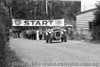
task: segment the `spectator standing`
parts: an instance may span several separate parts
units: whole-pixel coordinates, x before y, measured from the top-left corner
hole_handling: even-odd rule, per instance
[[[33,39],[36,40],[36,30],[34,28],[33,33]]]
[[[43,33],[41,28],[39,31],[39,37],[40,41],[42,39],[42,35]]]
[[[39,40],[39,30],[37,30],[36,33],[36,39]]]
[[[73,39],[73,32],[72,28],[68,28],[68,33],[70,41],[71,40]]]

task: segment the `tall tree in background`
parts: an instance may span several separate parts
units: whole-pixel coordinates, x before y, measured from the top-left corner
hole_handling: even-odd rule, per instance
[[[48,8],[47,7],[48,13],[47,15],[46,12],[46,1],[44,0],[10,0],[8,3],[12,9],[12,12],[11,10],[13,17],[13,18],[20,19],[56,19],[68,17],[69,18],[75,18],[75,14],[79,12],[80,10],[80,3],[81,5],[80,1],[56,1],[48,0],[47,6]]]

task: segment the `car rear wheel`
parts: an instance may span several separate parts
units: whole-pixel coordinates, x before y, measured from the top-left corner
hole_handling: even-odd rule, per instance
[[[50,38],[50,43],[52,43],[52,38]]]
[[[63,38],[61,38],[62,43],[63,42]]]
[[[48,37],[46,37],[46,43],[48,43]]]
[[[50,40],[50,43],[52,43],[52,40]]]
[[[67,38],[63,38],[65,39],[64,42],[67,42]]]
[[[46,43],[48,43],[48,39],[46,39]]]

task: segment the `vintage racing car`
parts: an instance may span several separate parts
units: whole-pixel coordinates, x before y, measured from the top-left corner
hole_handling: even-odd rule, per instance
[[[46,33],[46,43],[50,42],[51,44],[52,42],[52,40],[61,40],[63,42],[67,42],[67,33],[65,28],[58,27],[54,27],[52,28],[47,30]]]

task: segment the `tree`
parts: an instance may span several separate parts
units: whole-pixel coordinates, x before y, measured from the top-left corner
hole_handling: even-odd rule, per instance
[[[7,8],[5,7],[3,3],[0,3],[0,67],[6,67],[7,66],[6,63],[5,58],[6,60],[5,50],[6,40],[5,31],[7,26],[9,26],[9,17]]]
[[[95,5],[97,6],[97,8],[95,14],[94,12],[95,18],[93,22],[93,28],[92,30],[93,34],[92,32],[93,40],[99,40],[100,42],[100,3],[99,3]]]
[[[12,7],[12,12],[13,18],[20,19],[32,19],[30,20],[35,19],[54,19],[65,18],[66,16],[70,18],[75,18],[75,14],[80,11],[80,1],[56,1],[48,0],[48,7],[47,5],[48,9],[47,8],[48,12],[48,16],[46,16],[46,4],[45,0],[13,0],[9,3],[6,4],[10,4],[11,9]]]
[[[10,17],[8,10],[5,6],[4,3],[1,3],[0,6],[0,19],[2,19],[2,23],[6,26],[4,27],[8,27],[11,26],[11,22]]]

